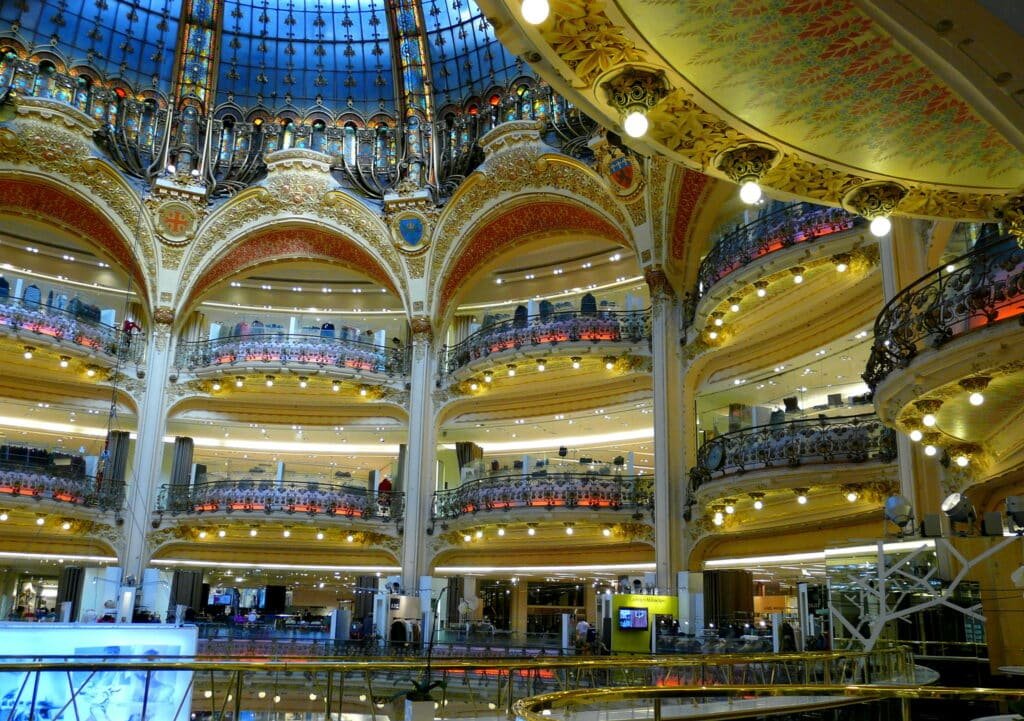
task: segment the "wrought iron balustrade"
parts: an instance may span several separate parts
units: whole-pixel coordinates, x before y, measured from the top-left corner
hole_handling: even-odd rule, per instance
[[[812,464],[859,463],[870,461],[891,462],[896,458],[895,432],[884,425],[874,413],[840,417],[797,420],[753,427],[724,434],[704,443],[698,451],[697,466],[690,471],[694,488],[716,477],[773,467],[793,467]]]
[[[318,515],[363,519],[401,520],[404,512],[405,494],[400,492],[378,492],[359,487],[332,483],[283,481],[263,479],[232,479],[197,483],[191,486],[162,485],[158,501],[158,510],[174,515],[185,514],[252,512]]]
[[[850,229],[864,222],[862,218],[840,209],[801,202],[797,202],[765,215],[722,236],[703,259],[698,269],[697,288],[694,294],[694,302],[705,295],[715,284],[732,273],[766,255],[802,243],[811,242],[823,237]]]
[[[89,352],[98,352],[110,357],[136,362],[141,362],[141,349],[145,344],[144,336],[140,332],[134,335],[67,309],[60,309],[44,303],[36,303],[8,297],[0,299],[0,327],[7,327],[70,342]]]
[[[503,320],[478,330],[460,343],[442,348],[440,366],[447,375],[475,361],[503,351],[525,347],[554,346],[560,343],[579,342],[636,344],[650,339],[651,327],[650,310],[585,312],[574,310],[556,311],[524,318]]]
[[[907,367],[918,354],[930,347],[935,348],[975,330],[1013,318],[1024,324],[1024,252],[1012,237],[996,238],[990,235],[981,239],[974,250],[928,273],[895,295],[879,313],[874,326],[874,343],[863,377],[872,390],[894,370]]]
[[[124,486],[121,482],[104,481],[73,468],[50,465],[43,466],[0,459],[0,496],[4,495],[54,501],[103,510],[114,510],[121,507],[124,497]]]
[[[531,508],[544,509],[594,509],[643,511],[653,508],[653,481],[650,477],[561,472],[536,472],[525,476],[521,472],[485,478],[467,482],[454,489],[435,492],[433,506],[433,520],[453,519],[469,514]]]
[[[228,336],[212,340],[181,342],[177,347],[175,366],[191,370],[258,363],[285,364],[290,363],[315,365],[392,375],[403,374],[407,371],[408,357],[406,348],[398,345],[387,347],[350,339],[316,335],[265,332],[246,335]]]

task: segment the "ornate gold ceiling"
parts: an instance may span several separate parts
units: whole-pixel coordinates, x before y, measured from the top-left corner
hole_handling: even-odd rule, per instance
[[[1024,156],[956,91],[950,72],[939,73],[898,43],[884,28],[851,0],[551,0],[551,15],[541,26],[527,26],[520,17],[518,0],[485,0],[480,4],[499,24],[503,41],[524,53],[554,86],[613,128],[622,122],[602,87],[627,69],[638,68],[663,73],[670,90],[649,113],[650,131],[635,145],[714,175],[715,159],[726,151],[754,141],[777,147],[780,156],[761,183],[780,192],[838,205],[858,186],[876,180],[893,180],[908,190],[897,212],[912,215],[960,218],[990,218],[1024,183]]]

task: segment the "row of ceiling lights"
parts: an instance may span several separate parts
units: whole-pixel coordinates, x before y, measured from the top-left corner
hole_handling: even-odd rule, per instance
[[[721,504],[715,504],[711,507],[714,514],[712,521],[718,527],[723,524],[726,516],[735,514],[738,499],[732,498],[724,498]],[[846,500],[852,504],[861,498],[862,487],[857,484],[846,484],[841,486],[840,490]],[[766,494],[762,492],[750,492],[749,496],[753,502],[751,507],[755,510],[762,510],[764,506],[764,498]],[[798,504],[806,505],[808,501],[809,488],[803,487],[792,488]]]
[[[485,529],[481,528],[466,530],[462,536],[462,540],[467,543],[484,539],[485,535]],[[531,537],[535,536],[540,523],[526,523],[526,534]],[[575,532],[575,522],[564,522],[563,524],[566,535],[572,536]],[[613,532],[613,524],[603,524],[601,528],[603,537],[610,537]],[[497,537],[505,537],[507,532],[507,526],[503,524],[498,524],[495,533]]]
[[[983,376],[976,376],[960,380],[959,385],[968,395],[968,402],[973,406],[977,407],[983,405],[985,401],[983,392],[988,386],[991,378]],[[940,409],[943,403],[942,399],[922,399],[915,402],[916,408],[923,413],[919,420],[920,424],[926,429],[934,429],[937,424],[936,414]],[[938,445],[941,434],[937,431],[924,430],[915,427],[907,434],[912,442],[925,442],[924,454],[932,458],[938,454]],[[953,449],[950,458],[959,468],[966,468],[970,463],[970,459],[973,449],[965,444]]]
[[[613,356],[607,356],[603,358],[603,363],[606,370],[613,370],[618,360]],[[536,359],[535,367],[537,372],[545,372],[548,367],[548,360],[544,358]],[[494,379],[494,370],[485,370],[482,375],[482,382],[486,384],[492,383]],[[574,356],[570,358],[571,368],[575,370],[581,369],[582,365],[582,357]],[[506,364],[506,371],[509,377],[517,376],[518,368],[517,364]],[[470,388],[473,392],[479,390],[481,386],[481,380],[472,377],[469,382]]]
[[[213,529],[205,528],[199,528],[196,534],[199,539],[204,539],[216,536],[222,539],[227,537],[229,533],[228,529],[224,527],[218,527]],[[316,540],[321,541],[326,539],[328,534],[324,529],[315,529],[314,536]],[[287,526],[282,529],[281,538],[291,538],[293,534],[293,527]],[[348,543],[352,543],[356,541],[356,536],[354,532],[349,531],[344,533],[344,540]],[[251,525],[248,531],[248,537],[257,537],[259,534],[259,526]]]
[[[37,348],[30,345],[24,345],[22,356],[25,360],[32,360],[35,356]],[[71,357],[66,355],[59,355],[58,365],[62,369],[66,369],[70,367]],[[99,368],[91,364],[86,366],[86,375],[91,378],[97,375]]]
[[[266,388],[273,388],[277,380],[275,375],[267,374],[264,378],[264,384]],[[211,389],[216,392],[222,390],[224,383],[223,378],[215,378],[211,384]],[[243,388],[247,377],[239,375],[234,377],[234,386],[239,389]],[[309,384],[309,376],[298,376],[298,387],[302,389],[308,388]],[[371,387],[365,384],[358,385],[358,392],[361,397],[367,397]],[[334,392],[339,392],[342,386],[342,382],[337,380],[331,381],[331,390]]]
[[[73,527],[73,520],[66,518],[58,518],[55,521],[63,531],[70,531]],[[48,515],[44,513],[35,513],[35,525],[39,526],[43,526],[47,524]],[[11,510],[0,507],[0,522],[5,522],[9,520],[11,516]]]
[[[622,254],[618,252],[608,255],[608,261],[613,263],[622,260]],[[523,273],[522,279],[527,281],[536,279],[536,273],[532,272]],[[495,278],[495,283],[500,285],[510,280],[515,279],[503,276],[499,276]],[[551,270],[551,275],[556,276],[564,274],[564,268],[558,267]],[[593,265],[591,261],[586,261],[581,264],[580,268],[583,270],[591,269]],[[621,282],[625,278],[618,278],[617,281]],[[565,290],[566,293],[571,291]]]

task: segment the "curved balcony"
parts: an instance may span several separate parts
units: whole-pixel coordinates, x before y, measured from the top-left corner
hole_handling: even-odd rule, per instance
[[[20,462],[0,458],[0,497],[7,496],[66,504],[105,511],[118,509],[122,505],[124,494],[123,484],[107,481],[86,475],[83,469],[70,466],[40,465],[36,463]]]
[[[698,451],[698,464],[691,471],[691,485],[695,489],[715,478],[769,468],[854,463],[873,461],[888,463],[896,458],[896,432],[885,426],[873,412],[851,416],[800,420],[759,426],[723,434],[703,444]]]
[[[408,364],[407,350],[402,346],[386,347],[349,339],[303,334],[266,333],[240,336],[229,336],[212,340],[184,342],[179,344],[175,361],[176,367],[198,372],[238,366],[270,364],[277,366],[288,363],[391,375],[405,374]]]
[[[722,236],[703,259],[698,270],[696,290],[692,295],[687,314],[692,317],[698,301],[706,295],[714,285],[734,272],[772,253],[851,229],[864,223],[862,218],[841,209],[800,202],[791,204],[765,215]]]
[[[496,476],[467,482],[452,490],[435,492],[432,519],[436,521],[455,519],[468,514],[508,511],[515,509],[564,510],[629,510],[640,512],[654,508],[653,481],[650,477],[596,474],[592,473],[549,473],[539,472],[530,476],[519,474]]]
[[[137,334],[133,336],[113,326],[107,325],[83,314],[91,311],[91,307],[82,306],[82,311],[56,308],[42,303],[36,303],[8,297],[0,299],[0,329],[6,328],[16,332],[28,332],[57,343],[69,343],[79,347],[88,354],[101,354],[110,358],[137,362],[141,360],[141,349],[146,342]]]
[[[1009,236],[997,240],[991,235],[981,239],[974,250],[927,274],[901,291],[889,301],[877,317],[874,328],[874,345],[862,378],[873,389],[896,369],[906,368],[919,353],[928,348],[937,348],[953,339],[1011,318],[1024,316],[1024,250]]]
[[[636,344],[650,339],[651,327],[650,309],[638,311],[556,311],[500,321],[473,333],[460,343],[442,348],[440,368],[444,374],[450,374],[482,358],[524,348],[548,348],[567,343],[589,343]]]
[[[360,519],[401,520],[403,516],[405,497],[403,493],[395,492],[380,493],[362,488],[340,484],[314,482],[274,481],[263,479],[233,479],[198,483],[190,487],[162,486],[158,501],[158,511],[173,515],[225,514],[261,512],[267,514],[280,513]]]

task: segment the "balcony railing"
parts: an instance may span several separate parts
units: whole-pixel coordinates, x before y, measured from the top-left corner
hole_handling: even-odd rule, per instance
[[[263,479],[240,479],[198,483],[190,487],[162,485],[157,509],[172,515],[214,513],[253,512],[322,515],[360,519],[400,520],[403,516],[405,498],[403,493],[397,492],[380,493],[342,484],[284,481],[271,481]]]
[[[229,336],[212,340],[185,342],[178,345],[175,366],[192,370],[259,363],[280,365],[290,363],[303,364],[393,375],[406,373],[407,353],[403,346],[386,347],[349,339],[304,334],[263,333],[240,336]]]
[[[723,434],[703,444],[698,452],[698,465],[690,471],[694,488],[716,477],[774,467],[792,467],[815,464],[860,463],[868,461],[891,462],[896,458],[896,443],[894,430],[883,425],[874,413],[842,417],[799,420],[759,426]]]
[[[559,472],[553,473],[537,472],[528,476],[520,474],[495,476],[468,482],[452,490],[441,491],[434,493],[433,516],[434,520],[446,520],[480,512],[508,511],[512,509],[553,509],[632,510],[638,512],[653,508],[653,481],[650,477]]]
[[[936,348],[970,332],[1013,317],[1024,318],[1024,252],[1011,237],[994,240],[981,239],[976,249],[925,275],[893,297],[877,317],[874,329],[874,345],[862,378],[873,389],[894,370],[907,367],[920,352],[930,347]]]
[[[48,500],[107,511],[121,508],[124,496],[123,484],[95,478],[78,471],[58,466],[41,466],[0,459],[0,495],[30,498],[34,500]]]
[[[442,348],[441,367],[445,374],[450,374],[474,361],[503,351],[531,347],[553,347],[561,343],[581,342],[634,344],[650,339],[650,310],[636,311],[560,311],[501,321],[477,331],[458,344]]]
[[[694,302],[705,295],[715,284],[737,270],[769,254],[801,243],[810,242],[835,233],[848,230],[862,223],[864,219],[840,209],[807,203],[798,202],[763,216],[730,232],[719,239],[702,261],[698,270],[698,283],[694,298]]]
[[[133,336],[115,327],[84,316],[69,309],[61,309],[42,303],[28,302],[10,297],[0,298],[0,326],[23,330],[36,334],[74,343],[89,352],[97,352],[114,358],[120,354],[121,360],[139,361],[141,357],[140,348],[144,347],[146,341],[138,334]]]

